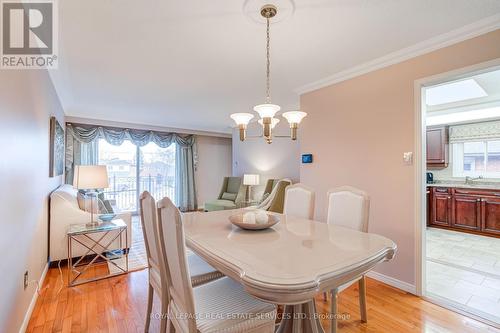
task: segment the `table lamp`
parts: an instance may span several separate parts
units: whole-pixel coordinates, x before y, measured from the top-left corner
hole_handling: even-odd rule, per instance
[[[247,185],[246,194],[246,199],[247,203],[250,199],[251,197],[251,186],[259,185],[260,182],[258,174],[244,174],[243,181],[243,185]]]
[[[103,189],[109,187],[108,179],[107,170],[106,166],[100,165],[94,165],[90,166],[75,166],[73,186],[77,189],[81,189],[88,190],[85,195],[90,197],[91,201],[91,219],[89,224],[93,226],[97,225],[98,223],[94,221],[94,201],[97,197],[97,189]]]

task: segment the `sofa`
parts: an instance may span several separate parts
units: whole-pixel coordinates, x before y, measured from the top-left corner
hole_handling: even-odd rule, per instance
[[[80,209],[77,197],[78,191],[71,186],[66,184],[61,186],[50,195],[50,223],[49,254],[51,262],[68,258],[67,234],[66,235],[69,224],[85,224],[90,222],[90,213]],[[130,248],[132,239],[132,230],[131,213],[127,212],[114,212],[117,214],[116,218],[122,219],[127,225],[128,243]],[[84,255],[87,251],[85,247],[73,241],[73,253],[75,257]],[[119,237],[108,247],[112,250],[119,250]],[[117,234],[112,232],[100,243],[107,244],[106,240],[110,240]],[[92,239],[97,239],[102,236],[102,233],[96,233],[91,235]],[[88,246],[92,245],[91,241],[81,238],[81,241]],[[122,233],[122,243],[125,247],[125,235]]]
[[[217,198],[213,201],[205,202],[204,207],[205,211],[214,211],[221,210],[236,209],[240,203],[244,201],[245,199],[246,190],[247,186],[243,185],[241,177],[224,177],[220,192]]]

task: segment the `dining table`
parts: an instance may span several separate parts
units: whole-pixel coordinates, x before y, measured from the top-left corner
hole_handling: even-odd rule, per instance
[[[314,300],[315,295],[335,289],[350,281],[363,276],[378,264],[392,259],[396,252],[397,246],[392,240],[377,234],[363,232],[322,222],[282,214],[272,213],[279,218],[279,223],[265,230],[244,230],[232,224],[229,219],[231,215],[244,213],[244,209],[207,212],[198,212],[183,214],[183,218],[186,246],[197,254],[222,273],[240,283],[248,293],[259,299],[278,305],[284,305],[284,311],[277,332],[282,333],[294,332],[315,333],[324,332]]]

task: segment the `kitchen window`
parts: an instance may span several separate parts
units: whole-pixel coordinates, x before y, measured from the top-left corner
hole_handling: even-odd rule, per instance
[[[453,174],[454,177],[463,177],[467,176],[474,177],[482,176],[486,178],[500,178],[500,139],[498,140],[472,141],[456,143],[452,144]]]

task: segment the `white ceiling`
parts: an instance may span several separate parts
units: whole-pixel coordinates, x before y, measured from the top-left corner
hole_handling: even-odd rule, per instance
[[[217,1],[197,0],[74,0],[59,2],[59,69],[50,73],[67,115],[71,116],[219,132],[229,132],[232,122],[228,115],[235,112],[249,112],[254,105],[264,101],[265,84],[265,26],[254,22],[243,13],[244,0],[221,0]],[[272,100],[287,110],[298,106],[297,88],[374,59],[405,48],[496,14],[500,13],[500,0],[295,0],[295,13],[271,27],[272,82]],[[263,0],[246,0],[257,4]]]
[[[483,97],[469,98],[460,101],[428,106],[426,110],[434,115],[441,115],[466,111],[486,109],[500,106],[500,70],[493,70],[493,71],[482,73],[458,80],[430,87],[428,89],[433,90],[434,88],[453,87],[456,83],[460,83],[472,81],[476,83],[481,90],[487,94]],[[458,94],[464,96],[471,95],[467,92],[459,91],[440,91],[445,93]]]

